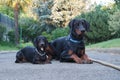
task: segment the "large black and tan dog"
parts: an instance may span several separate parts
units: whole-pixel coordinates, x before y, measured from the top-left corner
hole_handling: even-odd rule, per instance
[[[87,21],[83,19],[77,20],[78,19],[74,19],[70,21],[69,24],[70,30],[70,34],[68,36],[62,37],[59,38],[53,41],[52,44],[55,48],[56,52],[56,56],[58,60],[59,58],[61,62],[69,62],[73,61],[77,63],[92,63],[92,61],[90,60],[85,52],[85,48],[84,39],[83,40],[86,31],[89,31],[90,26],[88,22]]]
[[[16,56],[16,60],[15,63],[30,62],[34,64],[40,64],[51,63],[50,60],[52,59],[52,55],[53,53],[52,48],[48,42],[46,38],[47,37],[41,36],[37,36],[39,37],[36,37],[33,43],[35,47],[31,47],[29,46],[24,48],[17,52]]]

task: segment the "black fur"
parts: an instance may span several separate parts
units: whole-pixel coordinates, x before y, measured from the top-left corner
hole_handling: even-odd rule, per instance
[[[15,63],[30,62],[34,64],[43,63],[44,61],[45,63],[46,57],[47,59],[46,54],[42,56],[40,55],[39,54],[36,49],[35,47],[28,47],[30,46],[26,47],[17,52],[16,59]],[[42,54],[44,54],[44,52],[39,52]]]
[[[15,63],[30,62],[34,64],[46,63],[50,63],[51,62],[47,60],[47,56],[48,52],[46,51],[46,47],[49,45],[47,40],[46,37],[42,36],[39,36],[34,39],[34,43],[33,43],[35,47],[31,47],[29,46],[24,48],[17,52],[16,56],[16,60]]]
[[[56,53],[56,57],[59,61],[60,58],[60,61],[71,61],[70,56],[72,56],[68,54],[68,50],[72,50],[73,52],[77,54],[78,51],[84,49],[85,49],[84,41],[83,37],[84,39],[84,35],[85,31],[89,31],[90,30],[90,26],[88,22],[86,20],[82,19],[78,20],[79,19],[74,19],[70,21],[68,25],[70,29],[70,34],[68,36],[62,37],[59,38],[53,41],[52,44],[55,48]],[[76,30],[78,30],[78,33],[76,33]],[[80,57],[83,55],[78,55]]]

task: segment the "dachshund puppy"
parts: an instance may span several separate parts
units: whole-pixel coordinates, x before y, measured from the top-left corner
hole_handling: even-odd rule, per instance
[[[42,64],[51,63],[50,60],[52,59],[52,55],[53,53],[52,48],[48,42],[46,38],[47,37],[41,36],[39,36],[35,38],[33,43],[35,47],[32,47],[28,46],[24,48],[17,52],[16,56],[16,60],[15,63],[32,62],[30,63],[37,64]]]

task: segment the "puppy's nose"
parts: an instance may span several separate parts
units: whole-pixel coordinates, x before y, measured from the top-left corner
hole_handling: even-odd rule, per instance
[[[43,45],[46,44],[42,41],[41,40],[40,45]]]
[[[80,25],[79,29],[81,32],[85,32],[85,27],[84,29],[83,25]]]
[[[41,43],[42,47],[44,44],[45,43]]]

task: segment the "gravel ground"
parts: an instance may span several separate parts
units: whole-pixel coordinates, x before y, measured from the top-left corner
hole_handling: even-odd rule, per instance
[[[22,63],[18,64],[14,63],[15,59],[16,51],[8,52],[10,51],[1,51],[0,54],[0,80],[34,80],[120,80],[120,71],[118,71],[109,67],[107,67],[97,63],[89,64],[85,64],[67,63],[61,63],[58,61],[53,60],[52,63],[53,64],[43,64],[45,65],[37,64],[39,65],[28,63]],[[119,66],[120,66],[120,56],[119,51],[113,52],[109,51],[111,50],[106,51],[98,49],[99,50],[91,49],[87,49],[86,52],[91,58],[102,60],[116,65]]]

